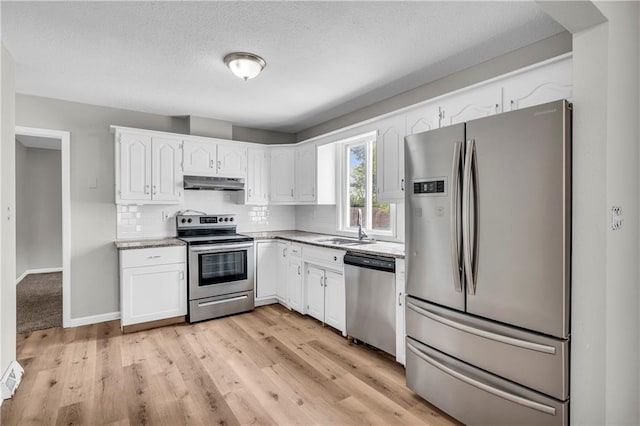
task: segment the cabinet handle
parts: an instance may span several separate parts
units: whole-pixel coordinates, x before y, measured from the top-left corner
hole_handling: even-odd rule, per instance
[[[405,179],[403,179],[405,178],[401,179],[401,190],[404,191],[405,189]]]
[[[155,195],[157,194],[157,187],[158,186],[154,185],[152,187],[152,194]]]
[[[148,256],[148,259],[156,259],[161,257],[161,255],[151,255],[153,256]]]
[[[301,275],[301,266],[298,266],[298,275]]]
[[[252,188],[250,188],[249,187],[248,192],[249,197],[251,197],[252,193]]]
[[[184,280],[185,276],[184,271],[180,271],[179,279],[182,280]]]
[[[286,253],[287,249],[286,246],[283,250],[282,256],[285,257],[286,257]]]
[[[402,293],[398,293],[398,306],[402,306]]]
[[[148,194],[151,192],[149,192],[150,188],[150,187],[151,186],[147,184],[146,186],[145,184],[145,192],[143,193]]]
[[[326,289],[327,285],[327,278],[325,275],[324,280],[324,286]]]
[[[217,163],[218,169],[221,169],[221,162],[219,159]]]
[[[292,187],[290,191],[291,197],[293,197],[294,193],[294,191]]]
[[[214,160],[211,159],[210,162],[210,168],[214,168]]]

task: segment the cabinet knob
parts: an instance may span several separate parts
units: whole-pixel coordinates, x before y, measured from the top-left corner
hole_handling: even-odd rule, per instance
[[[334,256],[334,261],[337,261],[337,256]]]

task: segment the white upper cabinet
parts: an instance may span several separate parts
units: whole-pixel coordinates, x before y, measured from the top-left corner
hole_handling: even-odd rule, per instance
[[[152,199],[157,201],[180,202],[182,198],[183,188],[183,183],[181,165],[181,156],[180,141],[176,139],[154,137],[152,140]]]
[[[241,178],[246,177],[247,169],[247,150],[246,146],[240,144],[224,143],[217,143],[217,166],[216,173],[221,176],[228,177],[237,177]]]
[[[245,195],[245,204],[267,204],[269,200],[269,183],[270,179],[269,174],[269,154],[266,149],[258,148],[248,148],[248,155],[247,177]]]
[[[504,111],[509,111],[563,99],[572,99],[572,69],[570,61],[556,61],[528,72],[517,75],[506,80],[504,84]]]
[[[246,145],[221,142],[215,139],[204,140],[199,138],[195,139],[185,139],[183,151],[184,172],[186,175],[207,176],[236,177],[246,177],[247,159]]]
[[[270,198],[271,203],[278,204],[292,204],[295,200],[294,190],[295,172],[295,148],[274,148],[271,150],[270,173],[270,181],[271,185]]]
[[[152,136],[143,133],[122,131],[116,131],[116,204],[138,203],[161,204],[176,204],[181,202],[183,198],[183,177],[181,167],[180,138]]]
[[[502,112],[502,91],[501,84],[495,82],[480,87],[465,91],[447,98],[440,103],[441,119],[441,127],[460,123],[492,115]]]
[[[212,142],[196,140],[185,139],[183,143],[183,162],[184,174],[188,175],[207,176],[215,176],[217,169],[217,157],[216,144]]]
[[[314,203],[316,200],[316,171],[317,167],[316,160],[316,148],[315,144],[306,144],[297,149],[295,163],[295,201],[298,203]]]
[[[440,108],[436,105],[432,104],[428,104],[419,107],[409,112],[406,117],[406,135],[411,135],[439,128],[440,126]]]
[[[116,178],[118,179],[116,187],[116,200],[127,201],[151,200],[151,184],[152,174],[151,167],[152,163],[151,148],[151,136],[132,133],[118,133],[116,136]]]
[[[384,120],[380,122],[376,145],[376,151],[377,171],[376,175],[377,183],[377,197],[378,201],[395,201],[404,199],[404,142],[406,122],[403,116],[397,116]]]

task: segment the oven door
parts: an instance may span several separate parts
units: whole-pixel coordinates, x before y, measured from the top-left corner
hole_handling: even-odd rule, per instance
[[[189,246],[189,301],[203,298],[253,290],[254,286],[254,251],[252,242],[246,243],[225,244],[194,246]]]

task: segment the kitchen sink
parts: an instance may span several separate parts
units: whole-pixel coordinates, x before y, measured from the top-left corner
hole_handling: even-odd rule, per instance
[[[376,242],[373,240],[360,240],[348,238],[332,237],[334,238],[319,239],[315,241],[317,242],[328,243],[343,246],[350,246],[361,245],[372,244]]]

